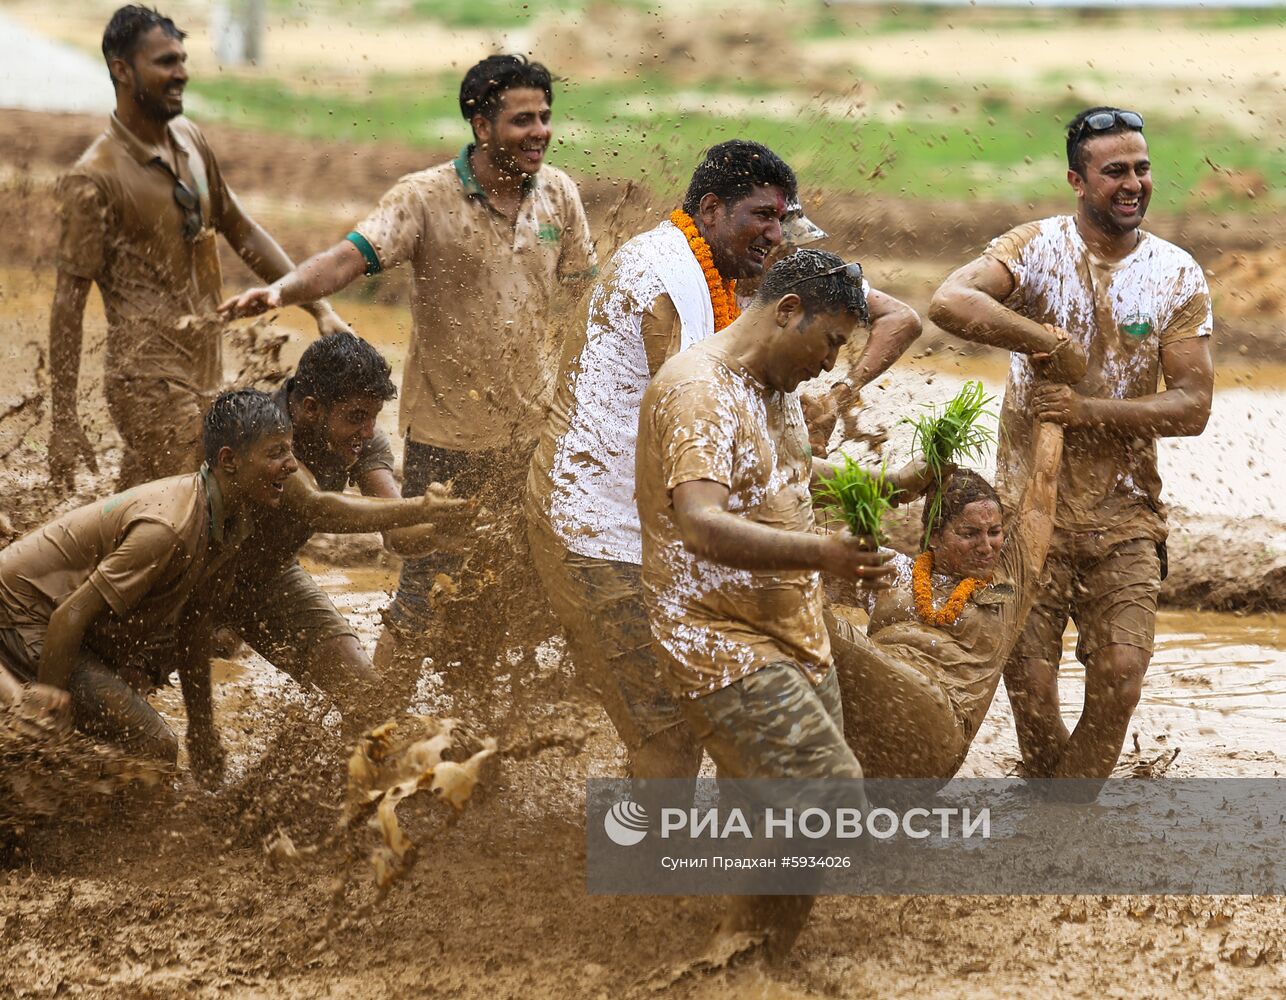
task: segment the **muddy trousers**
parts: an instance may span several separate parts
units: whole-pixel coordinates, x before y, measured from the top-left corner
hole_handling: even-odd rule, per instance
[[[950,779],[964,762],[973,734],[960,719],[938,678],[916,658],[898,655],[897,647],[884,647],[870,640],[864,630],[826,608],[825,615],[842,700],[844,736],[868,779]]]
[[[781,778],[798,779],[850,779],[829,786],[819,781],[819,789],[834,788],[839,800],[809,803],[829,807],[848,805],[865,810],[866,801],[846,802],[853,781],[863,779],[862,768],[843,739],[843,712],[835,670],[830,670],[823,681],[815,686],[795,662],[773,663],[711,694],[681,700],[683,711],[692,729],[718,767],[720,777],[743,779]],[[721,929],[727,933],[746,933],[764,938],[769,957],[780,958],[789,951],[808,918],[815,899],[806,875],[801,876],[798,894],[734,896]]]
[[[173,764],[177,759],[178,743],[176,736],[156,710],[93,651],[82,648],[67,685],[75,728],[91,736],[114,744],[132,754]],[[35,681],[38,660],[14,630],[0,628],[0,661],[23,681]]]

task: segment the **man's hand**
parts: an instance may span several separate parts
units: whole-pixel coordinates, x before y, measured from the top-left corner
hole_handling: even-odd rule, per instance
[[[477,513],[477,498],[454,498],[450,485],[434,482],[429,484],[424,494],[418,498],[422,514],[425,520],[431,520],[436,523],[449,524],[472,518]]]
[[[352,333],[351,328],[328,302],[318,303],[314,315],[319,337],[337,333]]]
[[[912,461],[886,476],[887,481],[894,486],[894,492],[891,498],[891,503],[896,506],[914,501],[925,494],[934,482],[934,476],[929,466],[924,461]],[[943,471],[948,478],[955,466],[951,465]]]
[[[1039,376],[1049,381],[1069,385],[1075,385],[1083,379],[1087,371],[1087,360],[1084,352],[1077,343],[1071,340],[1069,334],[1062,328],[1047,323],[1042,325],[1047,331],[1059,338],[1057,343],[1051,351],[1034,353],[1029,356]]]
[[[275,284],[268,286],[250,289],[237,296],[233,296],[222,303],[218,308],[220,315],[226,320],[256,316],[281,307],[281,289]]]
[[[69,691],[42,683],[30,683],[24,688],[22,696],[16,708],[17,717],[27,730],[35,734],[45,735],[49,734],[61,736],[70,732],[72,727],[71,702]]]
[[[856,402],[856,394],[847,383],[838,383],[830,388],[826,393],[816,396],[801,394],[799,398],[808,430],[810,447],[814,456],[820,458],[827,457],[829,440],[840,417],[849,413]]]
[[[889,555],[879,551],[875,540],[869,537],[853,535],[848,529],[827,536],[822,544],[823,564],[820,568],[826,573],[857,581],[864,589],[873,590],[886,589],[889,584],[888,576],[892,571],[892,566],[888,565]]]
[[[1043,383],[1036,386],[1033,394],[1032,411],[1037,421],[1047,421],[1067,427],[1081,427],[1090,425],[1093,421],[1088,400],[1074,391],[1068,385]]]
[[[73,407],[72,413],[56,413],[52,419],[49,443],[49,467],[51,483],[57,489],[69,490],[73,488],[77,464],[82,460],[95,475],[98,471],[95,452]]]
[[[189,726],[187,738],[190,765],[195,779],[203,788],[210,789],[216,788],[222,782],[225,770],[226,756],[216,731],[212,725]]]

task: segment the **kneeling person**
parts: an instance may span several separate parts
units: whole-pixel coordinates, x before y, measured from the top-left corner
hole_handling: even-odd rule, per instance
[[[250,389],[220,395],[204,418],[205,463],[199,472],[151,482],[64,514],[0,551],[0,696],[19,697],[22,710],[35,721],[64,732],[69,724],[141,756],[175,762],[178,739],[144,697],[179,667],[186,697],[190,694],[188,664],[199,648],[180,649],[180,640],[200,643],[188,613],[190,602],[217,602],[212,590],[251,531],[257,514],[282,504],[285,482],[295,471],[288,421],[269,396]],[[200,720],[189,727],[189,740],[201,739]]]
[[[389,364],[372,345],[346,331],[317,339],[303,352],[295,373],[273,396],[293,428],[293,452],[300,469],[287,483],[280,507],[258,519],[256,543],[237,562],[233,592],[222,617],[227,625],[269,662],[297,679],[317,685],[337,702],[348,726],[363,724],[368,716],[381,710],[376,674],[352,627],[298,560],[298,553],[315,531],[347,532],[384,531],[386,545],[402,550],[433,534],[433,526],[421,522],[446,518],[465,504],[431,488],[426,495],[402,500],[393,472],[394,457],[388,438],[374,426],[383,404],[397,395]],[[350,483],[371,499],[342,494]]]
[[[823,615],[820,570],[851,579],[877,581],[886,573],[885,558],[852,534],[816,534],[811,495],[814,468],[796,386],[832,368],[838,352],[867,313],[859,269],[832,254],[804,249],[771,268],[748,311],[724,330],[666,361],[647,390],[641,405],[636,474],[642,541],[644,599],[664,668],[688,723],[725,778],[862,778],[862,768],[844,739],[841,705]],[[743,897],[735,903],[725,929],[768,933],[775,951],[788,950],[813,903],[808,897]]]

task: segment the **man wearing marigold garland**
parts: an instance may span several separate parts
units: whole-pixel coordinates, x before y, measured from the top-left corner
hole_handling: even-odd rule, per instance
[[[637,778],[687,778],[696,775],[702,752],[659,674],[641,595],[642,544],[635,499],[634,464],[640,402],[650,379],[668,358],[704,340],[737,319],[735,281],[762,275],[768,255],[783,241],[782,225],[796,196],[796,178],[791,168],[766,146],[741,139],[712,146],[694,172],[681,209],[660,225],[631,239],[615,254],[592,293],[585,328],[566,340],[551,413],[533,459],[528,486],[528,518],[533,557],[551,602],[564,627],[581,680],[597,693],[628,751],[630,773]],[[868,382],[895,361],[920,327],[916,313],[895,299],[870,290],[871,336],[857,368]]]
[[[1117,762],[1152,653],[1157,602],[1164,571],[1166,524],[1154,439],[1201,434],[1209,415],[1213,389],[1211,298],[1201,268],[1184,250],[1140,229],[1153,187],[1142,116],[1132,111],[1096,106],[1076,115],[1066,130],[1067,180],[1077,195],[1077,213],[1024,224],[995,239],[980,257],[952,274],[934,296],[930,316],[940,327],[966,339],[1012,350],[1014,357],[1001,416],[996,487],[1007,504],[1027,477],[1037,422],[1049,421],[1065,427],[1065,448],[1053,538],[1037,601],[1004,672],[1026,771],[1036,777],[1107,778]],[[1063,633],[1070,616],[1078,626],[1077,658],[1086,666],[1084,713],[1070,735],[1060,716],[1057,674]]]

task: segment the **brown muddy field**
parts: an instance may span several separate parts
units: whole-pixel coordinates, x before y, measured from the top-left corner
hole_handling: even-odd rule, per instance
[[[322,705],[249,656],[219,664],[216,712],[231,756],[228,788],[207,794],[182,774],[174,789],[138,791],[82,824],[71,822],[82,801],[10,838],[0,865],[0,997],[687,997],[1267,997],[1281,995],[1286,902],[1272,897],[877,897],[823,899],[792,958],[782,967],[692,968],[719,910],[719,901],[587,896],[584,881],[584,780],[621,773],[623,759],[604,715],[576,698],[554,644],[523,692],[524,719],[501,739],[510,752],[453,824],[441,805],[412,798],[400,809],[405,829],[421,849],[417,866],[378,903],[364,861],[323,854],[291,861],[265,848],[285,831],[300,849],[323,841],[339,813],[345,750]],[[1209,270],[1220,302],[1220,402],[1232,416],[1252,393],[1249,418],[1213,426],[1197,451],[1175,453],[1171,489],[1225,468],[1230,494],[1186,492],[1191,507],[1177,512],[1168,609],[1160,622],[1157,654],[1119,773],[1144,777],[1274,777],[1286,768],[1286,641],[1282,636],[1286,570],[1277,494],[1283,492],[1274,428],[1286,417],[1281,250],[1286,221],[1258,219],[1253,227],[1198,217],[1158,219],[1154,228],[1191,246]],[[81,475],[75,495],[52,496],[44,480],[40,346],[46,338],[54,228],[48,184],[101,127],[94,119],[0,112],[0,511],[20,531],[107,488],[118,453],[88,359],[83,408],[101,447],[101,475]],[[330,243],[400,174],[437,158],[414,150],[325,145],[208,129],[233,185],[297,258]],[[1034,211],[1023,207],[925,206],[818,196],[817,216],[847,243],[861,247],[877,283],[923,308],[936,281],[995,232]],[[994,357],[949,352],[931,330],[908,358],[907,372],[868,392],[871,425],[893,426],[898,411],[969,376],[995,382],[1004,372]],[[391,563],[361,542],[317,547],[327,560],[310,564],[371,645],[395,574]],[[339,306],[400,367],[408,327],[394,281]],[[1007,703],[999,696],[964,770],[970,776],[1010,775],[1017,761]],[[420,690],[421,710],[470,718],[514,696],[504,684],[471,683],[456,703],[430,677]],[[596,181],[585,189],[596,223],[603,226],[624,187]],[[294,336],[283,357],[297,355],[308,322],[302,314],[279,321]],[[1069,658],[1064,702],[1078,706],[1083,675]],[[155,703],[182,730],[181,698],[166,689]],[[104,324],[93,297],[86,342],[100,348]],[[308,190],[343,193],[341,202],[300,202]],[[625,232],[647,213],[635,205],[614,221]],[[248,280],[237,261],[226,259],[229,285]],[[1258,454],[1236,452],[1247,425]],[[500,671],[489,664],[468,665],[486,677]]]

